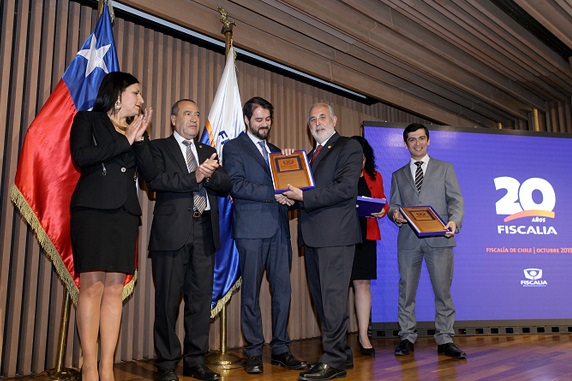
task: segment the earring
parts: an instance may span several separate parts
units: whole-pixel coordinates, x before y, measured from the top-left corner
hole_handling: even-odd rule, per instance
[[[121,109],[121,102],[118,100],[117,100],[114,106],[115,110],[118,111]]]

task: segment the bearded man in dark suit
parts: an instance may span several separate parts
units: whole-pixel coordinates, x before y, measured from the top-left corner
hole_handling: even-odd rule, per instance
[[[272,178],[268,161],[269,153],[282,152],[279,148],[267,141],[273,122],[273,105],[262,97],[253,97],[244,104],[243,111],[246,132],[225,143],[223,153],[226,169],[232,181],[233,215],[232,234],[239,252],[242,281],[241,292],[241,325],[246,344],[244,351],[248,358],[244,365],[245,371],[250,374],[263,373],[262,349],[265,342],[263,332],[259,296],[263,273],[266,270],[272,294],[271,310],[272,320],[271,363],[292,370],[306,368],[306,362],[298,360],[290,351],[290,340],[287,329],[290,308],[291,294],[290,272],[292,259],[288,213],[288,206],[277,201],[286,200],[284,196],[275,194]]]

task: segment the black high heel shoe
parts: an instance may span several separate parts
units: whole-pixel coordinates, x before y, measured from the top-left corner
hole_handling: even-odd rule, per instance
[[[375,348],[374,350],[373,346],[370,348],[364,348],[360,340],[359,335],[358,333],[357,339],[360,350],[360,353],[366,356],[371,357],[375,357],[376,355]]]

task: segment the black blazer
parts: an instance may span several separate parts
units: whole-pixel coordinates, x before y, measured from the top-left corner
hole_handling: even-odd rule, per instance
[[[336,132],[328,141],[315,160],[311,164],[316,188],[304,191],[304,201],[300,205],[299,228],[299,243],[312,247],[323,247],[353,245],[362,241],[360,225],[356,209],[356,202],[359,178],[362,167],[363,150],[356,140],[341,136]],[[308,156],[311,157],[313,150]]]
[[[169,137],[133,145],[138,160],[147,161],[146,156],[151,155],[155,165],[152,170],[141,170],[141,175],[146,182],[150,190],[156,192],[156,199],[149,246],[149,251],[175,251],[183,247],[192,229],[191,219],[193,211],[193,193],[199,191],[199,185],[196,181],[195,172],[189,173],[185,161],[178,143],[173,135]],[[220,233],[217,196],[226,196],[230,190],[231,184],[230,178],[220,166],[213,174],[208,181],[203,181],[202,185],[206,188],[211,212],[211,218],[213,233],[213,240],[216,248],[220,247]],[[199,164],[216,152],[211,146],[195,142]]]
[[[123,207],[130,213],[136,215],[142,215],[137,196],[136,181],[137,162],[127,138],[116,131],[106,113],[83,111],[77,113],[72,124],[70,138],[70,147],[73,160],[81,173],[70,203],[71,207],[84,207],[109,210],[116,209]],[[138,163],[142,166],[153,164],[149,163]]]

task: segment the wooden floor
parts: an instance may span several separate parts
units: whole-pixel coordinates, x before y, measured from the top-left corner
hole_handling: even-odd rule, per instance
[[[497,381],[511,380],[518,381],[533,381],[572,380],[572,334],[545,335],[475,336],[455,338],[456,343],[468,354],[468,360],[456,360],[437,354],[435,342],[432,338],[419,338],[415,345],[415,354],[403,357],[394,357],[393,350],[398,343],[398,339],[374,339],[373,343],[377,353],[375,358],[366,357],[360,354],[355,334],[349,336],[350,344],[354,350],[355,368],[348,371],[346,380],[361,380],[365,381],[378,380],[390,381],[395,380],[420,381],[443,380],[458,381],[484,380]],[[228,370],[215,369],[220,372],[224,381],[260,381],[297,380],[299,371],[289,371],[270,364],[270,351],[267,345],[264,351],[264,373],[260,375],[248,375],[242,367]],[[128,381],[151,380],[156,376],[152,360],[144,361],[116,364],[116,381]],[[321,353],[321,343],[319,339],[292,342],[291,351],[301,359],[311,362],[317,361]],[[192,381],[192,378],[182,377],[182,365],[177,372],[182,381]],[[233,353],[243,356],[240,350],[229,350],[229,354]],[[21,377],[13,380],[24,381],[31,377]]]

